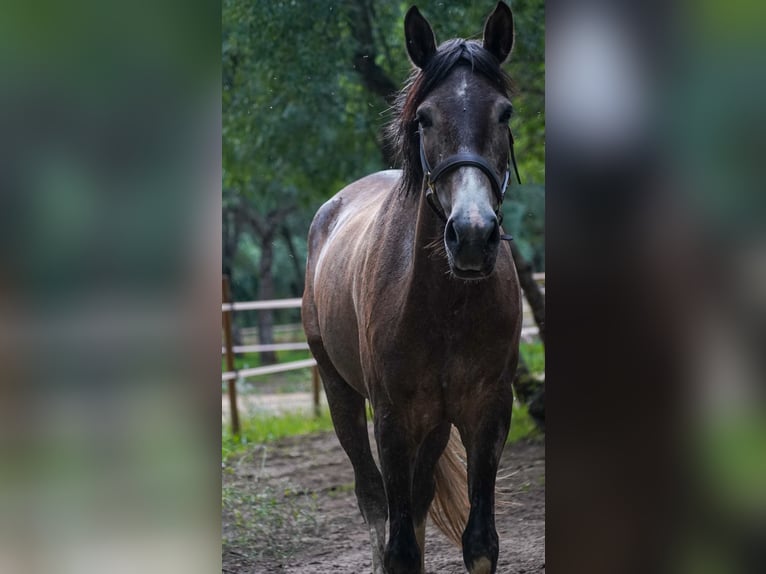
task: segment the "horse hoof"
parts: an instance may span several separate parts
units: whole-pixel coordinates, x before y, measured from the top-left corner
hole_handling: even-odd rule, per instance
[[[483,557],[474,562],[470,570],[470,574],[492,574],[492,567],[491,563],[489,559]]]

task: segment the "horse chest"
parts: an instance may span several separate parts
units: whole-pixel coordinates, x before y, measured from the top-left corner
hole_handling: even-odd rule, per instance
[[[382,358],[387,371],[396,373],[394,379],[410,387],[416,380],[418,387],[440,392],[460,387],[464,381],[475,381],[479,378],[496,380],[502,376],[513,347],[513,323],[502,321],[502,313],[471,316],[467,322],[463,313],[457,312],[450,318],[422,314],[401,322],[398,329],[383,333],[372,351]]]

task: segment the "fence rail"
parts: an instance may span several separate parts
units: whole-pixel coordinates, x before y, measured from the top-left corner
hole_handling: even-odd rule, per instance
[[[276,373],[299,369],[310,368],[316,366],[316,361],[313,359],[302,360],[263,366],[222,373],[222,380],[226,381],[239,378],[244,378]]]
[[[291,298],[289,299],[267,300],[260,301],[238,302],[224,302],[222,305],[222,312],[231,311],[266,310],[273,309],[301,308],[301,298]]]
[[[232,347],[234,354],[255,353],[274,351],[307,350],[309,350],[308,344],[304,342],[298,342],[294,343],[261,344],[251,345],[245,345],[239,346],[235,345]],[[222,345],[222,354],[226,354],[226,348]]]

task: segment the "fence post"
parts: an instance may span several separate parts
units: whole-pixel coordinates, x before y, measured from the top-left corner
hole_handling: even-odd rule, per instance
[[[320,385],[318,369],[316,365],[312,367],[312,386],[313,392],[314,414],[317,419],[320,415]]]
[[[232,318],[233,310],[227,310],[222,312],[225,351],[227,371],[236,371],[235,366],[233,347],[232,324]],[[237,405],[236,386],[236,378],[228,381],[228,391],[230,406],[230,410],[232,434],[237,437],[240,433],[240,425]],[[231,297],[228,278],[225,274],[222,279],[222,298],[224,303],[231,303]]]

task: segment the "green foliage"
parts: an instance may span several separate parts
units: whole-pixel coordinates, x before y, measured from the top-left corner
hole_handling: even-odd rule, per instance
[[[545,350],[543,344],[539,342],[534,343],[521,343],[520,348],[520,352],[530,372],[536,374],[541,374],[545,372]]]
[[[377,158],[374,139],[370,141],[367,122],[360,122],[358,115],[360,104],[359,87],[350,64],[352,57],[347,27],[332,5],[317,1],[267,3],[225,0],[223,6],[223,96],[224,188],[227,202],[238,199],[255,202],[257,211],[296,202],[306,205],[317,195],[324,196],[350,178],[378,167],[363,158]]]
[[[506,443],[512,443],[533,438],[537,438],[541,436],[541,432],[529,414],[526,405],[514,401],[512,415],[511,426]]]
[[[506,194],[506,198],[503,204],[504,221],[503,225],[506,230],[510,231],[524,258],[532,263],[536,270],[545,270],[544,234],[545,236],[544,224],[545,204],[544,185],[526,183],[522,185],[511,185]]]
[[[701,429],[697,444],[693,445],[700,470],[700,480],[707,493],[714,493],[715,503],[731,511],[742,515],[766,513],[766,459],[763,455],[766,450],[766,421],[757,408],[744,407],[731,412],[725,412],[709,419]]]

